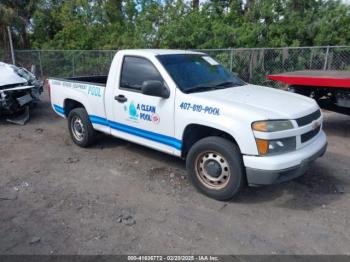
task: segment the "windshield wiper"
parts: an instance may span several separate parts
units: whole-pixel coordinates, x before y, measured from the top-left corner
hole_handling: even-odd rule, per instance
[[[185,93],[198,92],[210,91],[214,90],[223,89],[231,87],[240,86],[244,84],[231,81],[226,81],[213,85],[199,85],[188,88],[185,90],[184,91]]]
[[[215,85],[215,86],[222,87],[230,87],[239,86],[243,85],[243,83],[239,83],[231,81],[224,81],[226,82],[222,82],[220,83]]]
[[[225,87],[218,86],[214,85],[197,85],[199,86],[194,86],[186,89],[186,90],[183,91],[186,93],[197,92],[201,92],[215,90],[225,88]]]

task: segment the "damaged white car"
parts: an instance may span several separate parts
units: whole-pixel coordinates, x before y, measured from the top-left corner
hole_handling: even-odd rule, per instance
[[[8,64],[0,62],[0,116],[6,116],[6,120],[10,122],[23,125],[29,120],[29,109],[30,105],[38,101],[40,95],[43,91],[43,82],[37,79],[35,75],[24,68],[20,68],[13,65]]]

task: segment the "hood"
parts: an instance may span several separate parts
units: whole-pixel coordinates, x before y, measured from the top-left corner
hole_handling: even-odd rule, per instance
[[[0,62],[0,87],[3,86],[18,84],[22,84],[27,82],[27,80],[26,79],[19,76],[10,65]]]
[[[228,106],[245,106],[250,110],[255,109],[256,112],[262,115],[267,119],[295,119],[304,116],[313,112],[319,108],[317,104],[313,99],[300,95],[289,92],[267,87],[248,84],[247,85],[199,93],[195,94],[205,99],[216,100],[218,104],[224,104]]]

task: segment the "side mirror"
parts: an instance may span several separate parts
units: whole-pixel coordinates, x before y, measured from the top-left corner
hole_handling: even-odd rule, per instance
[[[167,98],[170,96],[170,92],[168,88],[161,82],[156,80],[147,80],[149,81],[144,81],[142,85],[142,89],[141,90],[143,94],[153,96],[165,98]]]

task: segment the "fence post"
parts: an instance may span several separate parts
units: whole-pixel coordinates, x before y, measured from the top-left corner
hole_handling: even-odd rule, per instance
[[[327,70],[327,65],[328,61],[329,51],[330,47],[328,46],[327,46],[325,58],[325,62],[323,70],[325,70],[323,71]]]
[[[311,48],[310,61],[309,69],[311,70],[312,69],[313,57],[313,51],[314,53],[313,48]]]
[[[75,56],[73,51],[72,62],[72,68],[73,78],[75,75]]]
[[[230,58],[230,72],[232,72],[233,66],[233,50],[231,47]]]
[[[252,76],[253,72],[253,57],[254,53],[253,55],[253,50],[250,51],[250,55],[249,70],[249,82],[251,81],[253,74]]]
[[[40,67],[41,77],[43,77],[43,69],[42,65],[41,52],[42,51],[38,50],[39,65]]]
[[[13,46],[12,37],[11,31],[9,26],[7,26],[8,35],[9,39],[10,48],[12,60],[13,65],[15,65],[15,58]]]

